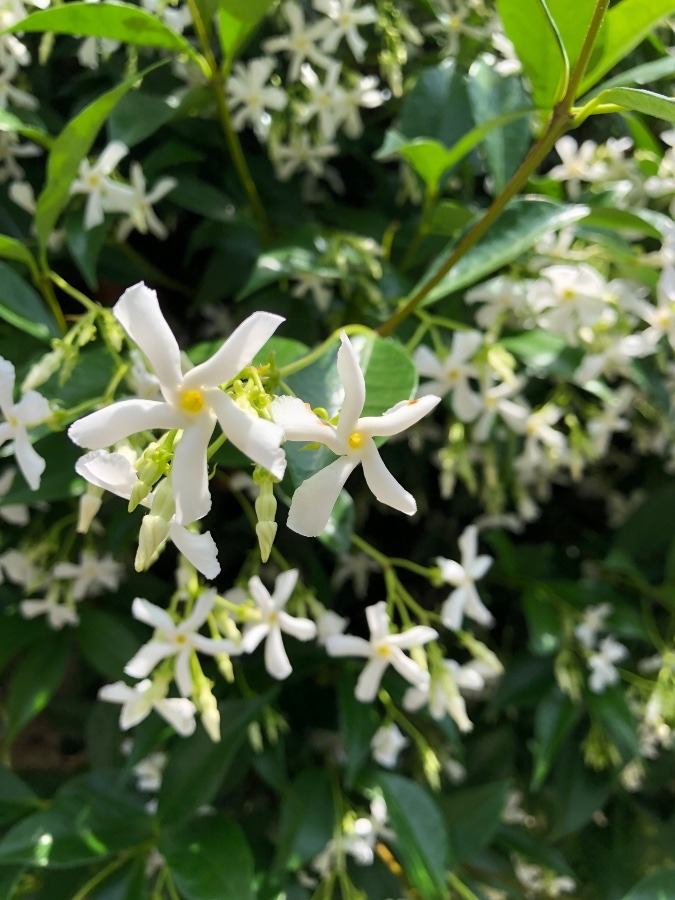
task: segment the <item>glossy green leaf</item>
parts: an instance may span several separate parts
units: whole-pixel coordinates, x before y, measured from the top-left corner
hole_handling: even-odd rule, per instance
[[[443,814],[429,792],[418,784],[399,775],[387,773],[379,776],[389,816],[396,838],[393,849],[399,855],[410,883],[418,890],[422,900],[436,900],[447,895],[446,878],[450,848],[449,837]]]
[[[32,276],[37,278],[38,272],[37,263],[32,253],[24,243],[14,238],[4,235],[0,235],[0,258],[11,259],[22,263],[27,266]]]
[[[622,0],[607,11],[598,42],[598,52],[591,57],[591,63],[580,85],[578,95],[582,95],[592,87],[611,69],[643,41],[662,19],[675,11],[675,3],[671,0]]]
[[[232,60],[236,58],[248,39],[262,19],[273,4],[273,0],[218,0],[218,13],[219,35],[222,50],[227,65],[231,64]]]
[[[561,36],[544,0],[498,0],[497,7],[506,35],[512,42],[532,86],[532,95],[536,107],[545,110],[550,110],[565,92],[569,75],[569,63]]]
[[[306,864],[324,848],[333,835],[335,820],[333,797],[330,781],[325,770],[311,768],[302,771],[283,795],[281,807],[281,816],[273,866],[275,872],[287,869],[295,870]]]
[[[90,150],[100,129],[116,105],[128,91],[141,82],[146,75],[165,62],[160,62],[130,76],[118,85],[89,104],[68,123],[55,140],[48,159],[46,184],[37,201],[35,224],[40,245],[44,249],[61,213],[68,202],[70,186],[77,174],[80,162]],[[67,13],[75,6],[83,6],[95,16],[101,9],[101,5],[83,4],[70,4],[65,6],[33,14],[40,16],[51,13]]]
[[[500,343],[505,349],[534,368],[544,368],[550,365],[557,358],[567,345],[565,339],[557,335],[538,329],[534,329],[502,339]]]
[[[253,856],[243,831],[234,821],[218,814],[194,819],[180,827],[167,829],[161,835],[159,848],[166,861],[177,889],[188,900],[251,900],[255,897],[254,886],[254,865]]]
[[[285,278],[307,273],[313,273],[328,278],[339,276],[339,271],[320,265],[317,260],[317,253],[309,248],[300,246],[286,246],[267,252],[259,257],[250,276],[237,296],[237,300],[242,300],[264,287],[277,282]]]
[[[201,726],[191,737],[182,740],[174,749],[164,775],[158,799],[158,816],[162,822],[174,824],[183,822],[194,814],[199,807],[212,801],[219,789],[246,735],[246,729],[260,712],[269,698],[261,697],[252,700],[229,700],[219,704],[221,720],[221,743],[213,743]]]
[[[66,783],[58,792],[49,809],[29,816],[14,826],[0,842],[0,864],[21,863],[38,867],[62,868],[76,866],[105,859],[129,847],[135,846],[147,840],[151,835],[152,821],[143,808],[143,800],[127,792],[119,781],[119,773],[100,771],[75,777]]]
[[[447,148],[451,148],[472,129],[473,125],[465,77],[452,60],[446,60],[437,66],[424,70],[413,88],[404,98],[397,130],[407,139],[425,138],[434,140]]]
[[[81,653],[94,670],[112,681],[121,679],[125,665],[137,651],[143,642],[137,630],[130,621],[128,615],[120,615],[108,610],[83,605],[79,612],[80,622],[76,634]]]
[[[483,238],[478,241],[428,294],[423,303],[427,305],[477,282],[511,262],[528,250],[543,236],[580,220],[588,213],[588,207],[581,205],[565,205],[538,198],[519,198],[511,203]],[[452,252],[452,246],[441,254],[420,282],[415,290],[429,279]]]
[[[37,645],[28,649],[17,665],[9,685],[6,703],[7,725],[4,740],[10,745],[21,730],[45,708],[62,682],[70,656],[70,637],[64,632],[49,635]]]
[[[671,900],[675,893],[675,867],[667,867],[651,873],[642,879],[623,896],[620,900]]]
[[[613,105],[632,110],[669,122],[675,122],[675,100],[657,93],[641,89],[625,87],[618,87],[604,90],[594,99],[593,103]]]
[[[606,779],[606,773],[598,773],[587,767],[579,751],[577,742],[573,733],[561,747],[551,776],[551,790],[555,800],[550,814],[551,840],[555,842],[561,838],[578,830],[591,821],[595,812],[603,809],[612,791],[612,783]]]
[[[337,686],[338,710],[340,725],[340,732],[343,737],[347,759],[345,770],[345,781],[348,788],[352,787],[361,769],[370,757],[370,743],[380,723],[379,716],[372,705],[359,702],[354,696],[355,680],[347,675],[342,675]]]
[[[650,86],[656,81],[665,78],[675,73],[675,56],[670,55],[660,59],[631,68],[616,75],[596,86],[588,96],[596,96],[602,91],[610,88],[619,87]]]
[[[440,802],[449,836],[453,859],[453,868],[459,863],[477,856],[482,848],[489,844],[500,825],[502,812],[506,804],[508,794],[512,786],[510,781],[501,781],[493,783],[450,791]]]
[[[600,693],[588,692],[587,703],[593,714],[599,720],[610,738],[617,746],[624,761],[627,762],[639,756],[640,748],[636,719],[630,709],[625,695],[619,686],[610,686]]]
[[[16,774],[4,766],[0,766],[0,823],[5,823],[13,820],[33,810],[39,803],[37,796]]]
[[[429,228],[431,233],[442,235],[449,237],[454,237],[460,229],[464,229],[474,216],[474,212],[466,207],[454,201],[448,200],[443,200],[438,203],[434,210]]]
[[[94,228],[88,230],[84,226],[82,210],[78,210],[74,214],[67,217],[65,229],[66,245],[74,262],[90,289],[94,291],[98,284],[98,266],[100,255],[112,226],[110,218]]]
[[[522,601],[523,609],[527,623],[529,639],[528,644],[532,653],[536,655],[547,655],[552,653],[559,647],[560,641],[561,622],[557,609],[551,601],[546,591],[539,586],[535,586],[524,594]]]
[[[531,779],[531,790],[538,790],[545,780],[562,742],[580,717],[580,709],[555,686],[539,703],[535,712],[534,731],[531,749],[533,757],[533,769]]]
[[[129,147],[133,147],[154,133],[163,125],[172,119],[175,114],[178,103],[173,97],[151,94],[137,90],[126,94],[118,103],[111,113],[108,123],[108,131],[110,139],[120,141]]]
[[[191,176],[177,177],[177,184],[170,194],[172,203],[213,221],[228,223],[233,221],[234,208],[231,198],[220,189],[206,182]]]
[[[503,76],[484,60],[480,59],[471,66],[468,83],[469,95],[474,118],[478,126],[486,127],[493,126],[485,136],[482,147],[488,173],[492,178],[495,193],[499,192],[516,170],[525,156],[531,140],[529,118],[528,109],[528,99],[520,78]],[[510,115],[514,117],[512,121],[505,121]],[[503,122],[502,127],[494,124]]]
[[[571,70],[577,60],[588,30],[594,12],[597,4],[596,0],[575,0],[574,4],[566,0],[546,0],[546,4],[557,29],[564,47],[570,68]]]
[[[63,6],[36,11],[6,30],[10,32],[44,32],[102,38],[140,46],[154,47],[177,53],[184,53],[197,60],[202,59],[188,41],[175,31],[169,28],[159,17],[128,3],[99,3],[95,5],[83,2],[73,2]]]
[[[14,132],[38,144],[42,147],[49,148],[53,139],[42,129],[32,124],[25,122],[14,113],[4,109],[0,109],[0,132]]]
[[[60,334],[57,324],[39,294],[13,269],[5,263],[0,262],[0,318],[17,328],[41,340],[46,341]],[[2,255],[2,245],[0,241],[0,255]],[[3,236],[3,240],[11,241]]]

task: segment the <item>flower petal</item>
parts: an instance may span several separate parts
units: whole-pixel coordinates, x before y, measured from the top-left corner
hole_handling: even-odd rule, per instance
[[[342,455],[346,450],[344,443],[338,436],[333,426],[318,416],[298,397],[283,396],[275,398],[271,406],[271,411],[274,421],[282,428],[285,440],[313,442],[324,444],[337,454]]]
[[[160,309],[156,292],[140,282],[125,291],[112,309],[114,315],[131,338],[144,353],[159,379],[164,397],[176,390],[182,379],[180,351],[176,340]]]
[[[280,628],[277,626],[271,628],[267,637],[265,644],[265,651],[264,656],[266,669],[271,676],[279,680],[287,678],[292,673],[292,668],[286,652],[284,646]]]
[[[312,640],[316,635],[317,631],[316,624],[312,621],[306,618],[294,617],[285,612],[280,612],[278,618],[280,627],[282,631],[301,641],[305,641]]]
[[[176,505],[175,521],[179,524],[188,525],[204,517],[209,511],[212,503],[208,484],[208,468],[207,457],[208,445],[215,426],[215,420],[206,412],[193,417],[189,427],[185,428],[179,442],[175,448],[171,471],[172,486]]]
[[[205,578],[212,580],[219,574],[221,568],[218,558],[218,549],[209,531],[202,534],[197,534],[174,522],[169,526],[169,537],[176,547]]]
[[[16,461],[26,481],[32,490],[38,490],[40,484],[41,476],[45,469],[46,465],[45,460],[35,451],[28,438],[25,428],[17,426],[14,439],[14,453]]]
[[[466,587],[466,600],[464,606],[464,611],[465,615],[482,625],[489,628],[494,622],[493,616],[481,600],[477,590],[473,584]]]
[[[365,658],[370,657],[372,648],[370,642],[361,637],[350,635],[336,634],[338,635],[330,635],[326,640],[325,645],[328,655],[334,657],[342,657],[355,656]]]
[[[403,632],[389,635],[386,641],[388,645],[400,648],[410,648],[423,645],[438,637],[438,632],[434,629],[428,626],[420,626],[412,627]]]
[[[184,697],[190,697],[193,692],[193,682],[190,669],[190,665],[191,649],[186,649],[177,654],[175,661],[174,672],[174,679],[180,693]]]
[[[84,479],[91,484],[128,500],[138,479],[134,468],[129,459],[120,453],[103,450],[93,450],[80,457],[75,464],[75,471]]]
[[[112,140],[101,153],[95,167],[101,173],[108,175],[116,168],[119,163],[129,152],[129,148],[125,144],[118,140]]]
[[[184,737],[190,736],[194,732],[196,727],[195,716],[195,706],[189,699],[183,698],[166,698],[155,703],[154,706],[156,710],[176,731],[180,735]]]
[[[281,427],[270,421],[251,415],[243,410],[225,393],[217,389],[206,391],[206,399],[216,414],[223,432],[234,445],[254,462],[264,467],[276,478],[281,479],[285,471],[286,461],[284,452],[280,446],[283,435]]]
[[[340,337],[341,345],[337,357],[337,364],[338,374],[344,388],[344,398],[338,421],[337,432],[343,440],[347,440],[350,434],[356,430],[356,424],[365,404],[365,379],[355,351],[346,333],[342,332]]]
[[[400,648],[394,647],[389,658],[392,666],[403,678],[414,686],[422,690],[428,686],[430,678],[429,673],[413,660],[406,655]]]
[[[265,622],[247,625],[244,631],[241,643],[242,650],[246,653],[252,653],[258,647],[262,640],[266,637],[270,630],[269,625]]]
[[[249,592],[257,605],[265,614],[269,615],[274,611],[275,607],[274,601],[269,592],[258,576],[253,576],[248,583]]]
[[[134,618],[154,628],[160,632],[168,636],[173,637],[176,632],[176,627],[174,621],[166,610],[153,604],[144,598],[136,597],[132,604],[132,614]]]
[[[369,660],[358,679],[355,691],[355,698],[361,702],[370,702],[375,699],[382,677],[388,665],[389,661],[383,657]]]
[[[345,456],[338,459],[303,482],[296,490],[293,496],[287,522],[288,527],[295,532],[308,537],[317,536],[324,530],[339,494],[349,475],[357,464],[357,460],[351,459]]]
[[[214,589],[210,589],[201,592],[190,615],[179,626],[178,631],[185,633],[197,631],[203,625],[212,609],[218,592]]]
[[[124,671],[126,674],[136,678],[146,678],[154,669],[160,661],[172,655],[176,652],[176,645],[163,641],[152,640],[142,646],[139,650],[125,666]]]
[[[0,408],[6,418],[9,411],[13,410],[13,396],[15,381],[15,367],[10,361],[0,357]]]
[[[386,610],[386,603],[382,601],[366,608],[366,617],[371,637],[371,641],[380,639],[389,635],[390,627],[390,618]]]
[[[437,557],[436,562],[441,571],[442,579],[447,583],[457,586],[463,582],[466,578],[466,572],[459,562],[441,557]]]
[[[218,639],[208,638],[200,634],[193,634],[191,637],[191,642],[194,647],[201,652],[210,655],[226,654],[229,655],[240,655],[242,651],[241,646],[228,639]]]
[[[13,416],[26,427],[31,427],[41,423],[48,419],[51,415],[51,411],[48,400],[36,391],[28,391],[14,407]]]
[[[129,399],[116,402],[109,406],[96,411],[73,423],[68,430],[68,436],[78,446],[94,450],[109,447],[131,435],[143,431],[157,429],[168,430],[183,427],[184,420],[174,408],[166,402],[137,399]]]
[[[444,372],[444,368],[436,355],[430,348],[425,345],[420,345],[415,350],[413,356],[413,361],[418,371],[421,376],[436,379],[442,379]]]
[[[413,496],[403,488],[386,467],[373,441],[369,438],[365,445],[362,460],[363,472],[368,486],[377,500],[408,515],[414,514],[418,508]]]
[[[188,372],[183,382],[186,388],[217,387],[230,381],[243,369],[247,366],[284,320],[281,316],[261,311],[252,314],[237,327],[214,355]]]
[[[358,430],[370,436],[390,436],[398,434],[415,424],[431,411],[439,403],[441,398],[432,394],[399,403],[385,412],[381,416],[363,417],[358,422]]]
[[[461,586],[452,592],[443,604],[440,614],[443,624],[450,630],[458,630],[461,628],[465,605],[467,597],[467,587]]]
[[[281,573],[277,578],[272,596],[273,605],[275,609],[279,610],[283,609],[290,598],[298,580],[299,573],[299,569],[292,569]]]

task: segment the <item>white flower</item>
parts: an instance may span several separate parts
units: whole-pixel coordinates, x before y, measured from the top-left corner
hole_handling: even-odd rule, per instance
[[[193,694],[193,683],[190,666],[192,654],[197,651],[211,655],[223,654],[234,655],[241,652],[239,647],[228,639],[211,639],[198,633],[213,608],[217,593],[215,589],[202,592],[198,598],[190,615],[183,621],[176,623],[167,611],[142,598],[135,598],[132,605],[132,613],[135,618],[156,629],[155,636],[149,642],[142,646],[125,667],[125,673],[135,678],[146,678],[160,661],[175,656],[174,671],[176,684],[182,696],[187,697]]]
[[[358,554],[344,554],[338,557],[338,561],[331,580],[331,586],[336,589],[341,587],[349,578],[352,582],[355,595],[362,599],[367,596],[370,573],[380,571],[380,565],[363,553]]]
[[[428,688],[424,690],[413,687],[408,689],[403,699],[403,707],[409,711],[419,710],[423,705],[428,705],[430,714],[435,720],[441,721],[448,713],[463,733],[473,730],[473,724],[468,717],[465,703],[460,691],[465,690],[479,691],[484,687],[485,681],[479,672],[470,664],[460,666],[456,661],[445,659],[433,673]]]
[[[133,771],[137,779],[137,786],[138,790],[146,792],[155,792],[159,791],[162,781],[163,771],[168,760],[167,754],[161,751],[157,751],[148,755],[133,767]]]
[[[441,616],[444,624],[451,630],[461,629],[462,620],[465,615],[480,624],[487,627],[493,623],[493,617],[482,602],[474,583],[484,576],[492,563],[492,558],[486,555],[477,556],[478,529],[474,524],[464,530],[458,541],[461,554],[461,563],[441,557],[436,560],[444,582],[456,586],[441,608]]]
[[[121,160],[129,152],[129,148],[120,141],[112,141],[102,152],[96,163],[90,164],[86,158],[82,160],[79,167],[78,178],[73,181],[70,190],[71,194],[83,194],[87,195],[84,218],[84,225],[87,230],[94,228],[103,222],[106,209],[106,200],[112,187],[114,191],[118,186],[109,177]]]
[[[8,180],[19,181],[24,178],[24,170],[17,164],[16,159],[35,157],[43,152],[41,148],[35,144],[29,142],[21,143],[18,135],[14,132],[0,131],[0,184]]]
[[[499,276],[468,291],[465,295],[466,302],[483,304],[476,314],[476,322],[482,328],[486,329],[495,328],[501,324],[503,320],[510,316],[521,317],[526,311],[527,289],[522,279],[517,280],[506,276]]]
[[[0,60],[0,67],[2,67],[0,74],[0,109],[6,109],[9,104],[26,109],[33,110],[39,108],[39,102],[36,97],[18,88],[12,82],[18,72],[18,64],[14,58],[5,54],[4,59]]]
[[[316,46],[316,43],[326,37],[331,28],[331,23],[326,19],[310,24],[305,23],[304,13],[301,6],[291,0],[287,0],[282,7],[284,15],[290,27],[288,34],[272,38],[264,42],[264,48],[267,53],[276,53],[284,50],[292,56],[288,70],[288,80],[292,83],[297,82],[299,76],[301,64],[306,60],[325,69],[331,65],[333,60]]]
[[[49,627],[55,630],[61,630],[65,625],[74,626],[79,625],[79,617],[73,602],[61,602],[59,587],[52,587],[43,599],[27,599],[20,602],[19,607],[20,613],[24,618],[32,619],[45,614]]]
[[[376,22],[378,17],[376,10],[370,3],[356,10],[355,6],[355,0],[313,0],[314,9],[323,13],[333,22],[333,28],[323,41],[323,49],[333,53],[338,46],[343,36],[357,61],[363,60],[367,44],[358,31],[359,26]]]
[[[156,293],[140,283],[126,290],[113,309],[113,313],[130,337],[145,354],[159,380],[164,401],[129,399],[116,402],[73,423],[68,432],[75,444],[90,449],[101,449],[110,446],[139,431],[181,429],[182,433],[174,452],[171,475],[176,505],[176,522],[186,525],[207,515],[211,505],[208,483],[207,448],[217,421],[230,441],[239,449],[278,478],[282,478],[285,467],[285,456],[279,446],[282,434],[281,429],[273,423],[253,416],[241,409],[219,386],[231,380],[248,364],[283,320],[278,316],[264,312],[253,313],[239,326],[214,355],[184,375],[181,370],[181,357],[177,342],[160,310]]]
[[[132,687],[121,681],[102,687],[99,692],[99,697],[106,701],[121,704],[120,728],[127,730],[144,720],[153,709],[160,715],[182,736],[189,736],[196,730],[195,715],[196,709],[192,701],[186,698],[167,698],[167,683],[162,681],[153,682],[146,678]]]
[[[144,235],[149,232],[160,239],[165,239],[169,231],[157,216],[153,209],[154,205],[177,186],[176,178],[168,177],[161,178],[148,192],[145,177],[140,163],[132,162],[130,168],[130,185],[109,181],[105,196],[105,211],[124,213],[128,217],[121,221],[117,229],[117,239],[123,242],[134,228]]]
[[[10,548],[0,555],[0,585],[7,578],[13,583],[28,589],[33,589],[43,584],[46,580],[45,573],[40,570],[24,552],[15,548]]]
[[[102,450],[94,450],[79,458],[75,465],[76,472],[92,485],[111,492],[120,497],[129,500],[138,481],[136,471],[130,459],[120,451],[112,453]],[[208,579],[214,579],[220,572],[216,545],[210,533],[197,534],[177,522],[174,515],[165,523],[166,531],[164,539],[168,537],[182,554]],[[152,493],[140,503],[147,508],[151,508],[153,497]]]
[[[398,756],[402,749],[410,743],[408,738],[403,735],[398,726],[393,723],[387,726],[383,726],[378,729],[371,740],[370,745],[373,758],[380,765],[386,768],[395,768]]]
[[[582,644],[588,648],[593,648],[598,632],[604,629],[606,618],[610,615],[613,610],[612,604],[606,602],[601,604],[587,607],[584,611],[582,621],[575,626],[574,631],[575,635]]]
[[[81,600],[88,596],[95,595],[101,588],[111,592],[117,590],[123,571],[122,565],[114,560],[110,555],[100,558],[93,553],[85,550],[80,555],[80,560],[78,564],[66,562],[58,563],[53,569],[53,577],[58,580],[73,579],[72,592],[73,599],[77,601]]]
[[[418,688],[425,689],[429,682],[429,673],[404,653],[403,650],[423,645],[437,637],[437,631],[427,626],[416,626],[397,634],[390,633],[390,620],[386,610],[386,602],[381,602],[366,608],[366,616],[370,632],[370,640],[351,635],[337,635],[329,638],[326,645],[328,655],[338,657],[355,656],[364,658],[368,661],[357,682],[355,696],[360,702],[370,702],[375,699],[381,680],[387,667],[391,664],[401,676]]]
[[[433,379],[420,385],[418,396],[433,394],[443,395],[452,390],[452,407],[459,420],[466,422],[472,421],[479,414],[481,406],[479,399],[469,385],[468,379],[478,377],[478,370],[469,362],[483,342],[483,336],[477,331],[455,332],[450,352],[441,362],[427,346],[418,347],[413,356],[413,360],[421,376]]]
[[[317,636],[317,642],[324,646],[329,637],[343,633],[348,623],[347,619],[339,615],[332,610],[321,607],[321,612],[316,616]]]
[[[580,181],[594,182],[603,179],[606,173],[606,167],[597,160],[597,143],[587,140],[579,146],[574,138],[566,134],[556,142],[555,148],[561,159],[561,164],[548,171],[548,177],[567,183],[570,198],[575,199],[580,195]]]
[[[33,448],[28,438],[27,429],[43,423],[52,416],[48,401],[36,391],[27,391],[18,403],[14,403],[15,368],[11,362],[0,356],[0,409],[6,420],[0,423],[0,445],[8,441],[12,441],[12,448],[16,461],[26,481],[32,490],[39,490],[41,477],[46,465],[44,460]]]
[[[339,458],[303,482],[294,493],[287,523],[289,528],[304,536],[317,536],[324,530],[339,494],[349,475],[361,463],[367,484],[378,500],[408,515],[414,514],[417,508],[416,501],[395,479],[384,465],[373,438],[398,434],[417,422],[437,405],[441,398],[430,396],[400,403],[378,416],[360,417],[365,404],[365,381],[354,348],[344,332],[337,360],[338,372],[345,394],[337,425],[333,426],[317,416],[299,398],[277,398],[272,405],[273,419],[282,426],[286,440],[316,442],[327,445]]]
[[[0,518],[9,524],[23,526],[29,523],[29,509],[24,505],[14,504],[0,505]],[[9,467],[4,471],[0,477],[0,502],[10,490],[15,477],[16,471],[13,467]]]
[[[280,112],[287,105],[288,97],[284,89],[268,84],[274,65],[274,59],[263,57],[251,60],[246,64],[237,62],[227,83],[230,106],[233,112],[232,124],[237,131],[243,129],[248,122],[255,129],[265,135],[270,123],[269,108]]]
[[[305,169],[312,175],[318,178],[327,173],[326,161],[338,153],[337,144],[325,142],[314,144],[308,131],[304,130],[292,134],[288,143],[284,145],[279,143],[272,144],[271,153],[279,179],[283,181],[289,180],[297,171]]]
[[[627,648],[611,636],[607,636],[600,642],[598,651],[589,657],[588,662],[591,673],[589,679],[589,688],[596,693],[602,693],[606,687],[618,683],[619,679],[619,674],[614,664],[625,658],[628,654]]]
[[[532,306],[539,314],[538,322],[545,329],[561,335],[573,345],[578,344],[579,328],[592,327],[600,323],[611,324],[616,320],[616,314],[607,301],[607,285],[601,274],[589,264],[574,265],[552,265],[541,270],[541,277],[532,283],[529,290],[529,299]]]
[[[313,639],[317,633],[317,626],[309,619],[290,616],[284,609],[295,587],[299,573],[296,568],[282,573],[276,579],[274,590],[271,595],[257,576],[250,579],[248,586],[260,614],[260,620],[248,623],[244,629],[241,646],[245,652],[252,653],[265,638],[265,667],[270,675],[279,680],[287,678],[293,671],[283,644],[282,633],[286,633],[304,642]]]
[[[645,301],[640,304],[639,314],[650,326],[642,333],[642,337],[653,344],[657,344],[663,336],[667,336],[671,348],[675,349],[675,266],[666,266],[663,270],[657,286],[657,302],[656,307]]]

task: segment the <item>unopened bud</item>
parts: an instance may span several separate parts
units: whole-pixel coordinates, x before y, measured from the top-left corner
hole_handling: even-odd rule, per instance
[[[48,353],[32,366],[25,378],[21,386],[22,393],[35,389],[43,384],[60,368],[63,361],[63,355],[60,349],[55,349]]]
[[[273,522],[259,522],[256,526],[256,534],[258,539],[262,563],[266,563],[269,558],[277,531],[277,524]]]
[[[213,742],[217,743],[221,741],[220,726],[220,716],[216,700],[212,692],[208,681],[205,678],[201,686],[198,701],[198,706],[200,710],[202,723],[207,733]]]
[[[128,511],[133,512],[140,503],[147,497],[151,490],[151,486],[142,481],[138,480],[133,486],[128,505]]]
[[[79,504],[79,510],[77,526],[77,532],[81,534],[87,533],[100,508],[101,504],[102,489],[89,484],[85,493],[80,497]]]
[[[274,484],[276,480],[271,474],[261,467],[256,467],[253,474],[253,480],[259,487],[259,494],[255,502],[255,509],[258,520],[256,531],[259,543],[262,561],[266,563],[269,558],[278,527],[275,522],[277,503],[274,493]]]
[[[163,480],[158,486],[154,494],[151,507],[151,514],[159,517],[168,523],[173,517],[175,513],[175,501],[170,480],[168,478]]]
[[[143,517],[139,534],[139,542],[135,562],[135,569],[139,572],[149,568],[156,557],[160,548],[168,536],[169,526],[167,521],[157,516],[149,514]]]

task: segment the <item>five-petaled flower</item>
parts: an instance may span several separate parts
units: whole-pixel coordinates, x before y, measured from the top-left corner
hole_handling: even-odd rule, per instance
[[[145,354],[159,380],[164,401],[135,398],[118,401],[75,422],[69,429],[69,437],[78,445],[92,450],[106,448],[138,432],[152,429],[181,430],[181,436],[175,448],[172,466],[172,480],[176,506],[176,522],[186,525],[205,516],[211,505],[208,483],[207,449],[217,421],[229,440],[245,454],[279,478],[283,476],[286,458],[280,447],[282,432],[274,423],[252,415],[242,409],[220,386],[234,379],[271,336],[283,319],[279,316],[264,312],[255,312],[240,324],[214,355],[184,374],[178,344],[161,312],[156,293],[140,283],[126,290],[113,309],[114,314],[129,336]]]
[[[472,524],[464,530],[458,541],[461,553],[461,563],[441,557],[436,560],[441,572],[442,580],[455,587],[444,603],[441,612],[442,621],[449,629],[456,630],[461,628],[463,616],[467,616],[482,625],[489,626],[493,623],[492,615],[482,602],[475,586],[475,581],[483,577],[492,563],[492,558],[486,555],[477,555],[478,528]]]
[[[28,438],[27,429],[43,423],[52,416],[48,401],[36,391],[27,391],[16,404],[13,399],[15,380],[15,368],[11,362],[0,356],[0,409],[5,418],[0,424],[0,445],[8,441],[12,441],[14,457],[26,481],[32,490],[38,490],[46,463],[33,448]]]
[[[292,441],[317,442],[325,445],[339,457],[302,483],[294,493],[287,523],[289,528],[305,536],[317,536],[324,530],[339,494],[351,472],[361,463],[368,486],[378,500],[408,515],[415,514],[417,507],[414,497],[401,486],[386,467],[379,454],[374,438],[393,436],[412,426],[436,406],[440,398],[432,396],[401,402],[379,416],[360,417],[366,401],[365,381],[354,347],[343,332],[337,359],[338,373],[344,388],[344,399],[336,427],[323,420],[298,398],[288,397],[277,398],[272,405],[272,417],[283,428],[285,439]]]

